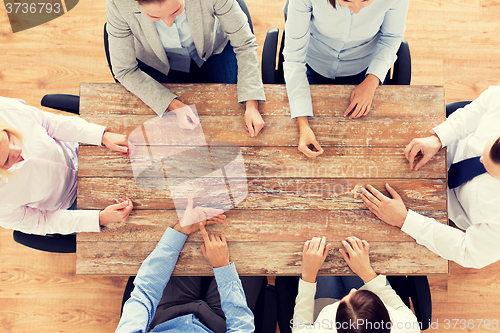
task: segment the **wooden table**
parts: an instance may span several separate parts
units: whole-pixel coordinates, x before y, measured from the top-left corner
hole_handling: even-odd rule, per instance
[[[355,194],[360,185],[370,184],[381,190],[387,182],[398,191],[408,208],[448,224],[446,189],[446,155],[443,149],[420,171],[410,171],[402,150],[412,138],[430,135],[432,128],[444,120],[444,88],[434,86],[380,86],[375,94],[372,112],[366,117],[352,121],[341,116],[348,105],[352,86],[311,86],[315,117],[309,122],[325,152],[315,160],[308,159],[297,150],[298,129],[295,121],[290,118],[285,86],[268,84],[265,88],[268,101],[260,106],[266,126],[257,138],[249,138],[244,131],[244,107],[236,103],[236,85],[208,85],[167,85],[182,101],[196,105],[207,142],[234,142],[242,150],[248,181],[248,197],[234,209],[226,212],[227,220],[224,224],[209,227],[209,231],[226,234],[231,258],[241,275],[300,275],[303,242],[315,236],[326,235],[333,246],[319,274],[352,274],[338,251],[344,238],[353,235],[370,242],[372,265],[377,272],[388,274],[413,274],[448,273],[448,262],[420,245],[400,230],[378,220]],[[130,197],[135,207],[126,224],[114,230],[78,234],[76,273],[84,274],[135,275],[142,262],[154,248],[168,226],[173,226],[178,220],[169,191],[141,188],[136,185],[129,159],[123,158],[103,147],[81,145],[79,154],[78,209],[103,209],[117,198]],[[80,115],[86,120],[107,126],[111,131],[128,134],[135,128],[156,116],[153,111],[119,84],[82,83],[80,89]],[[189,237],[180,255],[174,275],[212,275],[212,270],[199,249],[203,239],[198,231]]]

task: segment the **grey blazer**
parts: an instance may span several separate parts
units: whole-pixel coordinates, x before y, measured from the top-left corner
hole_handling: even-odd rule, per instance
[[[107,0],[106,6],[107,26],[111,62],[115,77],[124,87],[138,97],[159,115],[163,114],[176,95],[138,68],[137,59],[167,75],[170,69],[168,60],[153,21],[148,18],[141,9],[140,5],[134,0]],[[246,16],[235,0],[185,0],[185,9],[192,35],[199,57],[204,60],[208,59],[211,55],[221,53],[229,40],[236,54],[238,66],[238,82],[237,87],[238,99],[240,103],[250,100],[266,101],[262,82],[259,71],[256,40],[249,27]]]

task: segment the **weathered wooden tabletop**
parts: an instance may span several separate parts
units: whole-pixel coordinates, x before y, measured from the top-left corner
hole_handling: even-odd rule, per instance
[[[227,218],[225,224],[208,226],[209,232],[224,233],[227,237],[231,260],[241,275],[300,275],[303,243],[312,237],[325,235],[333,246],[319,274],[352,274],[338,251],[346,236],[356,236],[370,243],[372,265],[377,272],[387,274],[411,274],[448,273],[448,262],[428,250],[397,228],[383,223],[367,210],[356,194],[360,186],[370,184],[382,191],[386,182],[399,192],[408,208],[448,224],[446,189],[446,155],[443,149],[419,171],[410,171],[402,149],[414,138],[430,135],[432,128],[444,120],[444,88],[434,86],[380,86],[375,94],[372,110],[367,117],[351,120],[341,116],[349,103],[352,86],[311,86],[315,117],[309,121],[317,139],[326,152],[312,161],[298,151],[298,129],[295,121],[290,118],[287,95],[284,85],[265,85],[267,102],[259,106],[266,125],[257,138],[250,138],[244,131],[244,107],[236,102],[236,85],[173,85],[167,85],[184,103],[195,104],[207,142],[231,142],[239,146],[243,156],[248,184],[248,195],[236,208],[226,212]],[[168,226],[174,226],[178,219],[169,190],[144,188],[136,184],[130,159],[122,157],[103,147],[81,145],[79,156],[78,187],[78,209],[103,209],[117,198],[129,197],[134,202],[134,210],[125,224],[118,228],[97,233],[80,233],[77,237],[77,274],[135,275],[143,261],[154,248]],[[157,116],[153,111],[119,84],[82,83],[80,89],[80,116],[91,122],[107,126],[110,131],[129,134],[140,125]],[[212,270],[200,251],[201,235],[197,232],[188,237],[173,274],[180,275],[213,275]],[[139,153],[145,147],[136,147]]]

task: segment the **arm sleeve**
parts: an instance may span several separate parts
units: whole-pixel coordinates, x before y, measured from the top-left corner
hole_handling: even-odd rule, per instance
[[[283,66],[287,92],[290,106],[290,110],[292,118],[303,116],[313,116],[312,102],[310,88],[306,73],[306,58],[310,36],[310,32],[309,27],[311,18],[312,6],[310,0],[289,0],[287,18],[285,26],[285,47],[283,52],[285,60]]]
[[[292,326],[292,331],[293,333],[310,331],[311,325],[313,324],[314,308],[314,299],[316,292],[316,283],[312,283],[306,282],[300,279],[298,289],[298,293],[296,299],[293,317]]]
[[[489,99],[500,93],[500,87],[490,87],[471,103],[451,114],[446,121],[434,128],[434,131],[438,136],[442,143],[443,148],[453,142],[464,138],[475,131],[479,125],[482,117],[487,112]]]
[[[243,288],[234,264],[233,262],[231,265],[214,269],[214,275],[216,280],[221,301],[221,306],[226,318],[226,324],[227,332],[255,332],[253,312],[247,307],[247,304]]]
[[[396,54],[399,48],[404,35],[406,18],[409,4],[409,0],[399,0],[394,5],[386,14],[380,31],[380,38],[375,49],[373,58],[367,70],[367,74],[372,74],[378,77],[381,83],[383,82],[388,71],[394,63],[397,58]]]
[[[233,48],[237,58],[238,70],[237,86],[238,102],[242,103],[248,100],[257,100],[260,102],[265,102],[265,94],[259,70],[259,60],[258,60],[256,39],[250,29],[248,22],[247,17],[235,0],[217,0],[214,5],[215,14],[219,21],[223,30],[228,36],[230,43]]]
[[[99,210],[68,210],[44,211],[29,207],[23,206],[10,211],[1,211],[0,223],[2,227],[20,231],[24,233],[35,234],[68,234],[76,232],[100,232],[99,221]]]
[[[30,117],[46,129],[47,134],[51,137],[60,141],[71,142],[79,142],[89,144],[98,145],[102,145],[102,137],[106,127],[90,123],[80,117],[74,116],[67,116],[60,114],[56,114],[39,110],[37,107],[20,105],[21,107],[16,109],[16,111],[20,117]]]
[[[500,238],[500,230],[499,223],[488,223],[488,221],[470,226],[465,232],[441,223],[433,219],[427,218],[410,210],[401,230],[414,238],[417,242],[443,258],[454,261],[464,267],[481,268],[500,259],[500,251],[498,245],[498,241]]]
[[[398,323],[402,323],[405,330],[405,332],[420,332],[418,322],[416,317],[413,313],[404,303],[401,299],[387,282],[385,275],[378,275],[378,276],[365,284],[360,290],[369,290],[376,294],[384,303],[397,311],[397,318],[390,318],[396,322],[391,323],[398,329]],[[408,323],[412,323],[412,328],[408,329]]]
[[[125,304],[119,325],[115,332],[146,332],[149,325],[154,316],[158,304],[175,267],[180,252],[187,238],[187,236],[174,230],[169,227],[155,248],[142,264],[138,272],[134,282],[135,287],[130,297]]]
[[[170,104],[177,96],[168,89],[148,75],[139,69],[135,52],[135,47],[134,36],[128,24],[121,15],[113,0],[107,0],[106,7],[107,28],[110,56],[112,66],[115,77],[124,87],[139,98],[154,111],[160,116],[165,112]]]

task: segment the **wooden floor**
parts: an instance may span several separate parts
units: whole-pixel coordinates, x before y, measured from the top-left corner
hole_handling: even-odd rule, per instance
[[[35,332],[39,333],[68,332],[113,332],[118,322],[121,299],[126,277],[92,277],[75,275],[75,254],[45,254],[25,248],[13,242],[11,231],[0,229],[0,332]],[[490,85],[500,84],[500,0],[413,0],[410,4],[405,37],[409,42],[413,61],[412,85],[445,85],[447,102],[475,98]],[[2,1],[0,7],[0,95],[25,99],[28,104],[38,106],[42,96],[47,93],[78,93],[79,82],[111,82],[112,78],[106,64],[102,39],[102,32],[105,19],[105,0],[82,0],[75,8],[63,16],[45,24],[16,34],[12,33]],[[430,276],[433,299],[434,321],[439,320],[439,332],[463,331],[459,327],[447,329],[443,324],[446,319],[500,319],[500,262],[481,270],[465,269],[452,263],[449,276]],[[284,1],[247,0],[253,22],[260,53],[267,29],[274,27],[284,28],[281,10]],[[471,332],[492,332],[483,328],[477,330],[478,320]]]

